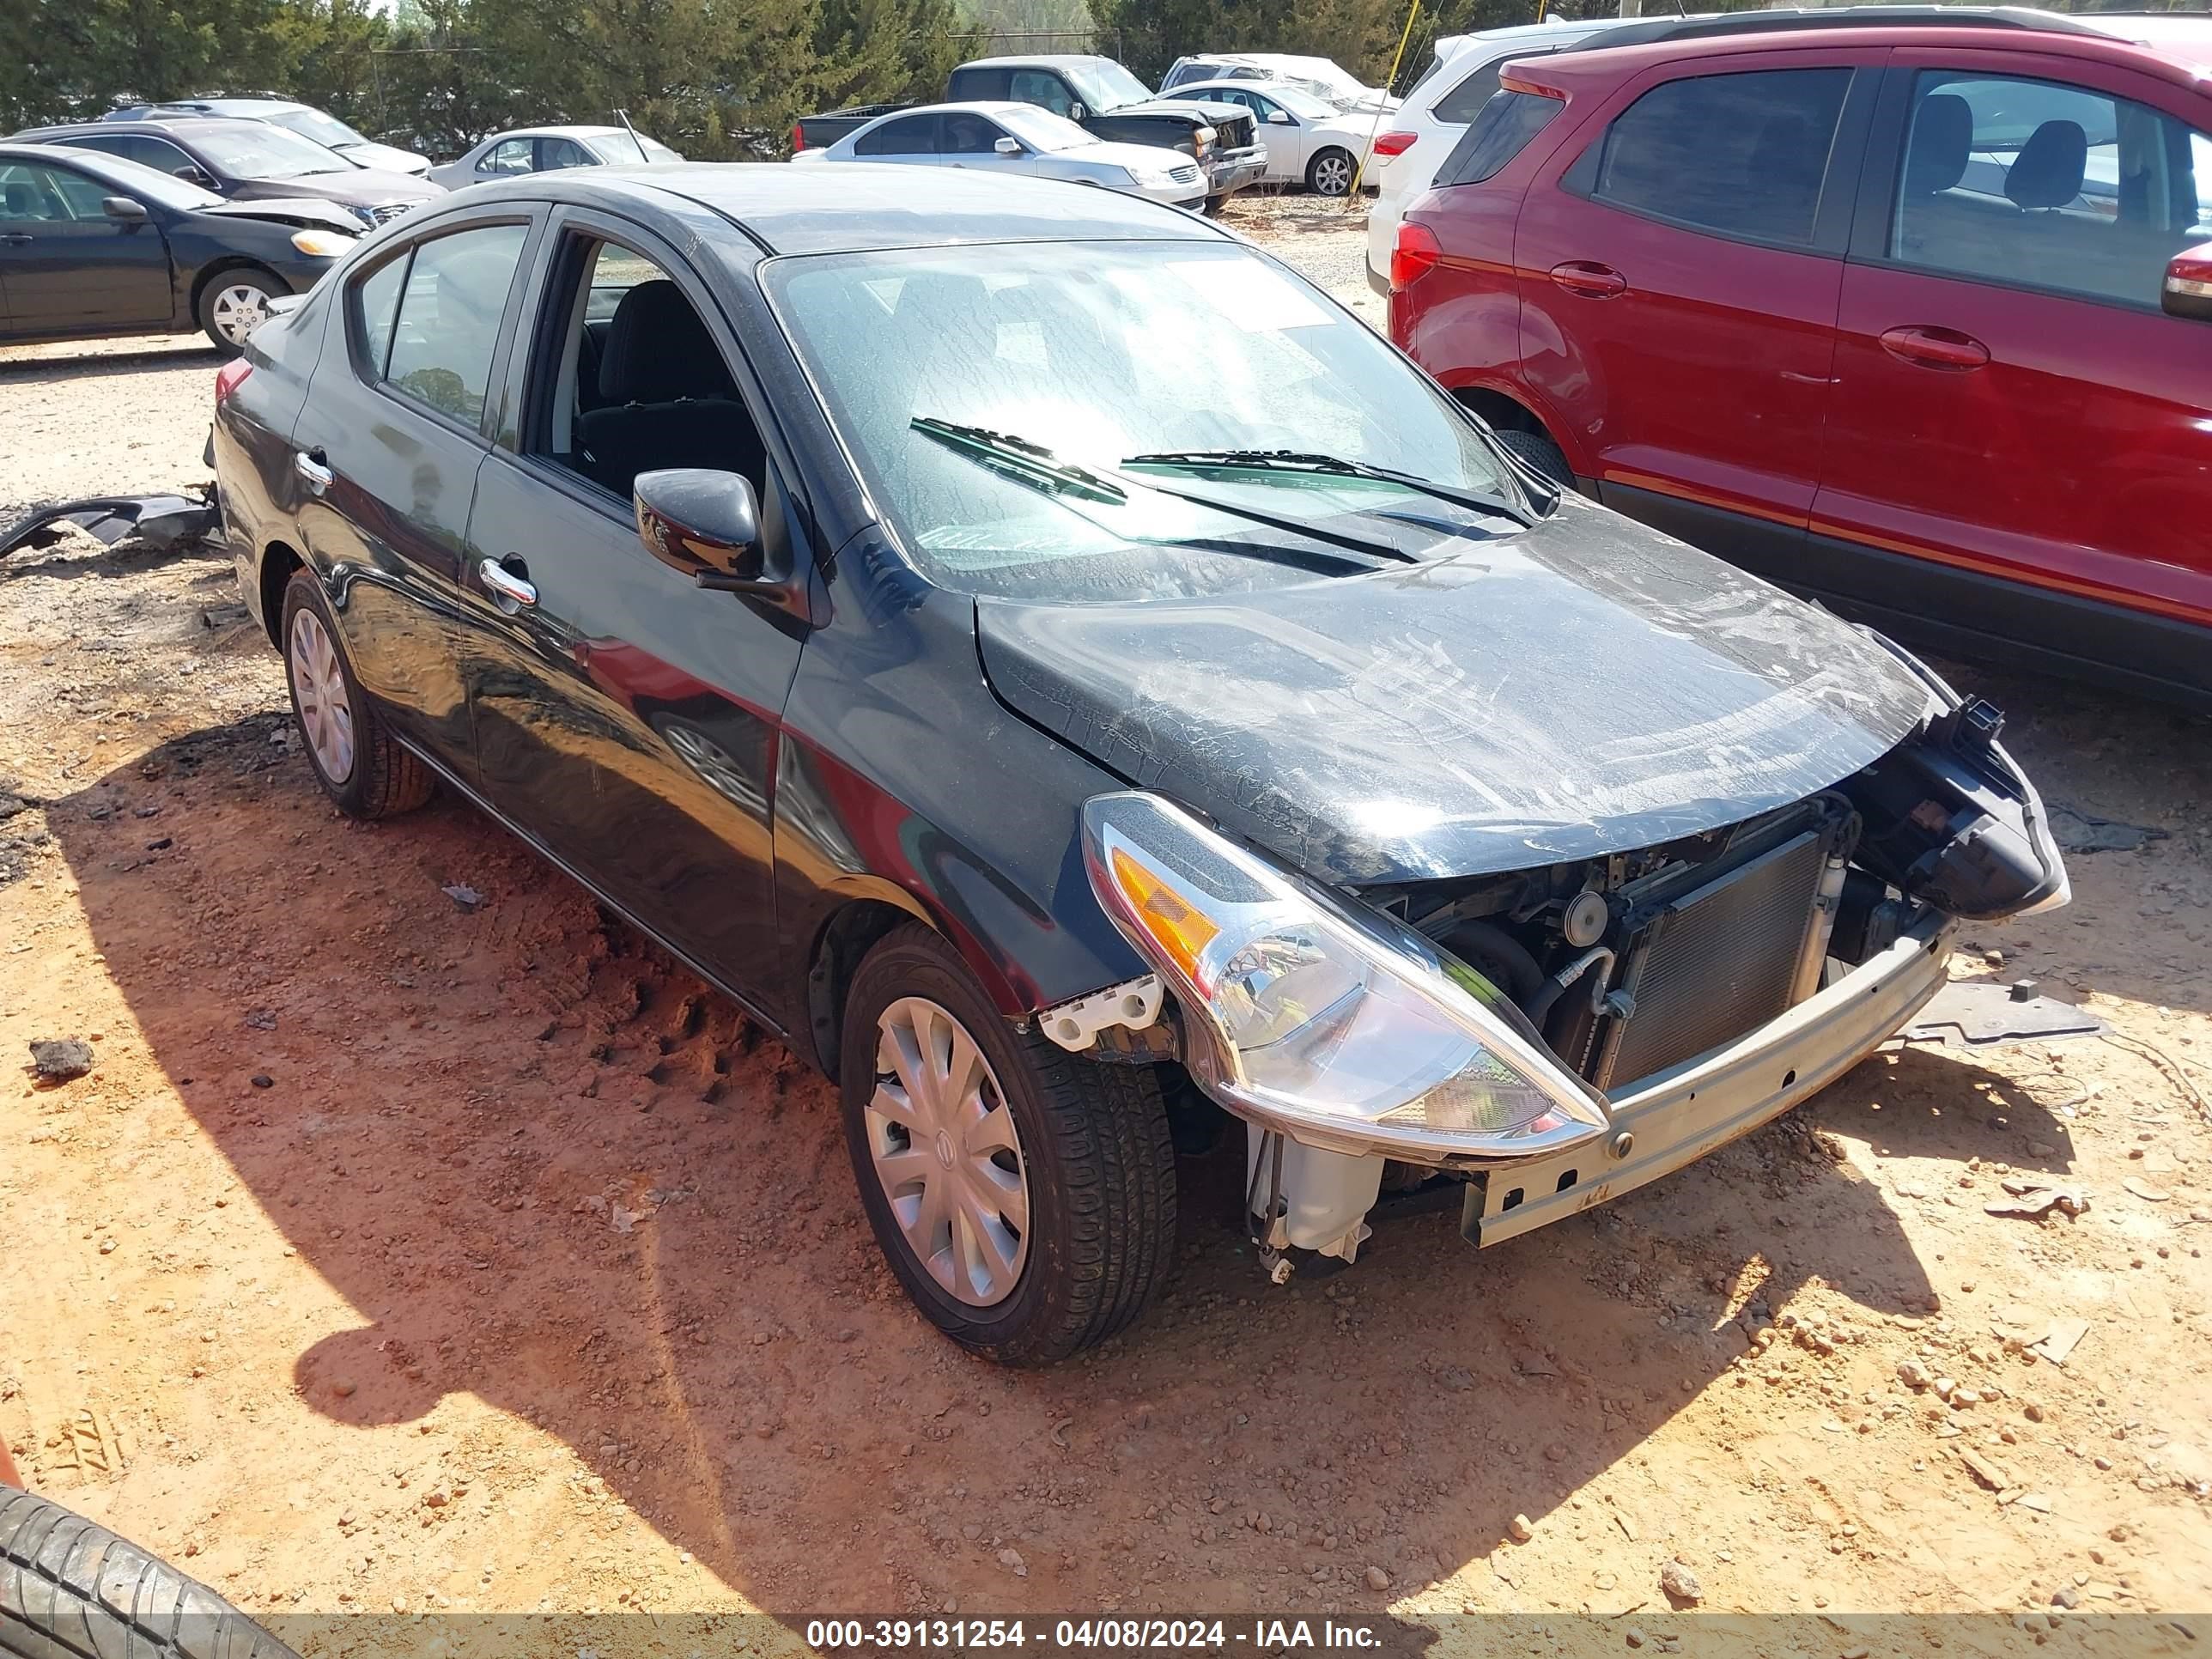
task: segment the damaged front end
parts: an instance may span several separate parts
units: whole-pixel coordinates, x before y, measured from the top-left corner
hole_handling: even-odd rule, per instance
[[[1255,1243],[1279,1279],[1299,1249],[1351,1261],[1384,1194],[1459,1199],[1467,1237],[1486,1245],[1561,1218],[1668,1173],[1789,1109],[1897,1034],[1945,983],[1948,943],[1960,919],[1992,920],[2066,902],[2067,878],[2040,799],[1999,740],[2002,717],[1897,653],[1929,691],[1923,721],[1874,763],[1794,804],[1639,849],[1462,878],[1329,890],[1235,843],[1153,793],[1097,797],[1084,810],[1085,851],[1094,891],[1155,975],[1043,1012],[1042,1030],[1066,1048],[1128,1062],[1178,1059],[1200,1089],[1248,1124],[1248,1202]]]

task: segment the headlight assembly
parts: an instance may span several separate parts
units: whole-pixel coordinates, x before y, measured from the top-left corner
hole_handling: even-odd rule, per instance
[[[1607,1126],[1602,1100],[1549,1056],[1500,993],[1408,928],[1307,886],[1219,836],[1158,796],[1135,792],[1094,797],[1082,811],[1086,862],[1094,891],[1119,930],[1171,985],[1192,1024],[1187,1060],[1201,1083],[1232,1109],[1307,1143],[1341,1150],[1383,1151],[1431,1163],[1445,1157],[1492,1162],[1549,1153],[1594,1137]]]
[[[303,255],[319,258],[337,258],[347,252],[354,245],[355,238],[334,230],[308,228],[296,231],[290,239],[293,246]]]

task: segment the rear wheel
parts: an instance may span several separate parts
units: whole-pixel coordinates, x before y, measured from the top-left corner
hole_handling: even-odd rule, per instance
[[[269,301],[290,291],[286,284],[273,274],[259,267],[240,267],[218,272],[203,287],[198,307],[198,319],[215,347],[227,356],[234,356],[242,351],[250,331],[269,315]]]
[[[1062,1050],[1036,1032],[1018,1033],[994,1009],[954,950],[934,931],[915,923],[888,935],[861,963],[847,1000],[840,1070],[845,1130],[864,1207],[896,1273],[922,1314],[959,1344],[1005,1364],[1045,1365],[1106,1339],[1134,1318],[1172,1263],[1175,1233],[1175,1169],[1165,1110],[1156,1079],[1147,1068],[1097,1065]]]
[[[1306,182],[1310,191],[1323,197],[1340,198],[1349,194],[1357,164],[1350,152],[1340,147],[1329,147],[1320,151],[1310,159],[1306,170]]]
[[[295,570],[284,590],[281,632],[293,708],[312,769],[325,793],[347,815],[365,820],[392,816],[421,806],[433,793],[434,779],[423,763],[393,738],[380,714],[363,693],[348,663],[320,584],[311,570]]]
[[[101,1659],[121,1655],[169,1659],[220,1654],[227,1659],[297,1659],[294,1652],[212,1591],[128,1541],[46,1498],[0,1485],[0,1653],[24,1659]]]
[[[1492,434],[1501,447],[1531,469],[1565,490],[1578,488],[1571,467],[1561,450],[1547,434],[1515,428],[1494,428]]]

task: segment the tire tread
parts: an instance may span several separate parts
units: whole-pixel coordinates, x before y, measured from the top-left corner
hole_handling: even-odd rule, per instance
[[[0,1484],[0,1652],[22,1659],[297,1659],[293,1650],[211,1590],[138,1547],[48,1499]]]

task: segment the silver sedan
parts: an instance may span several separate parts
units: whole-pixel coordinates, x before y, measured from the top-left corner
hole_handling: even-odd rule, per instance
[[[878,118],[824,148],[799,151],[794,162],[874,161],[996,172],[1086,183],[1184,208],[1200,209],[1206,199],[1206,180],[1194,160],[1180,151],[1160,147],[1102,142],[1069,119],[1035,106],[1012,102],[947,103],[896,112]]]

